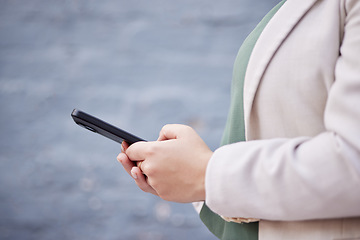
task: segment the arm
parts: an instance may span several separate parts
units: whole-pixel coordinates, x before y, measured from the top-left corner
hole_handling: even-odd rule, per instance
[[[239,216],[250,217],[272,220],[295,220],[360,216],[360,89],[360,1],[347,1],[345,6],[347,14],[343,40],[335,71],[335,82],[331,88],[329,94],[324,119],[326,131],[312,138],[304,137],[289,139],[275,139],[244,142],[222,147],[215,152],[208,165],[206,176],[206,198],[208,206],[214,211],[221,215],[235,217]]]

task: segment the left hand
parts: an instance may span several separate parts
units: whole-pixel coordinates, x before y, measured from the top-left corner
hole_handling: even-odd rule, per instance
[[[155,194],[165,200],[179,202],[192,202],[205,200],[205,175],[207,164],[212,155],[212,152],[196,132],[191,127],[183,125],[167,125],[162,128],[157,142],[140,142],[132,144],[130,147],[125,146],[124,153],[119,154],[118,159],[123,165],[127,172],[133,176],[137,184],[143,191]],[[146,177],[142,174],[139,168],[134,165],[131,161],[143,161],[140,168]]]

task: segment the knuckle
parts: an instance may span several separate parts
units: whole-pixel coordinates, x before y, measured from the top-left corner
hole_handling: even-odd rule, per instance
[[[172,128],[170,127],[174,124],[167,124],[162,127],[161,132],[165,132],[170,128]]]
[[[165,124],[162,128],[161,130],[165,130],[171,125],[169,124]]]
[[[152,164],[143,164],[142,166],[142,170],[148,177],[151,176],[155,175],[156,173],[156,168],[153,167]]]
[[[161,184],[157,181],[152,179],[153,178],[148,178],[148,182],[149,186],[150,186],[158,192],[162,192],[163,189]]]
[[[195,131],[193,127],[186,125],[188,126],[186,126],[188,131]]]
[[[177,127],[179,131],[186,132],[192,131],[194,129],[192,127],[188,125],[178,124]]]
[[[148,187],[146,186],[140,185],[139,188],[144,192],[150,192]]]
[[[147,183],[141,182],[136,182],[138,186],[142,191],[146,192],[150,192],[150,187]]]
[[[156,144],[153,144],[149,145],[149,146],[146,151],[146,155],[149,157],[154,156],[157,151],[158,146],[157,148]]]

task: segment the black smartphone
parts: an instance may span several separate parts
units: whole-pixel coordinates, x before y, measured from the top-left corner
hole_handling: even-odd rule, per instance
[[[93,132],[97,133],[115,141],[119,143],[122,143],[122,141],[125,141],[130,145],[136,142],[141,141],[145,141],[145,140],[125,131],[112,125],[89,114],[84,112],[77,109],[74,109],[71,114],[72,117],[76,124],[85,128]]]

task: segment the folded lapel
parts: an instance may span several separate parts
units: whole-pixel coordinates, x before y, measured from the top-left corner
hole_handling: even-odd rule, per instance
[[[270,21],[261,34],[254,48],[247,67],[244,85],[244,105],[245,127],[247,129],[254,98],[262,77],[269,63],[276,52],[283,42],[301,19],[309,10],[314,5],[317,0],[287,0],[284,4]]]

